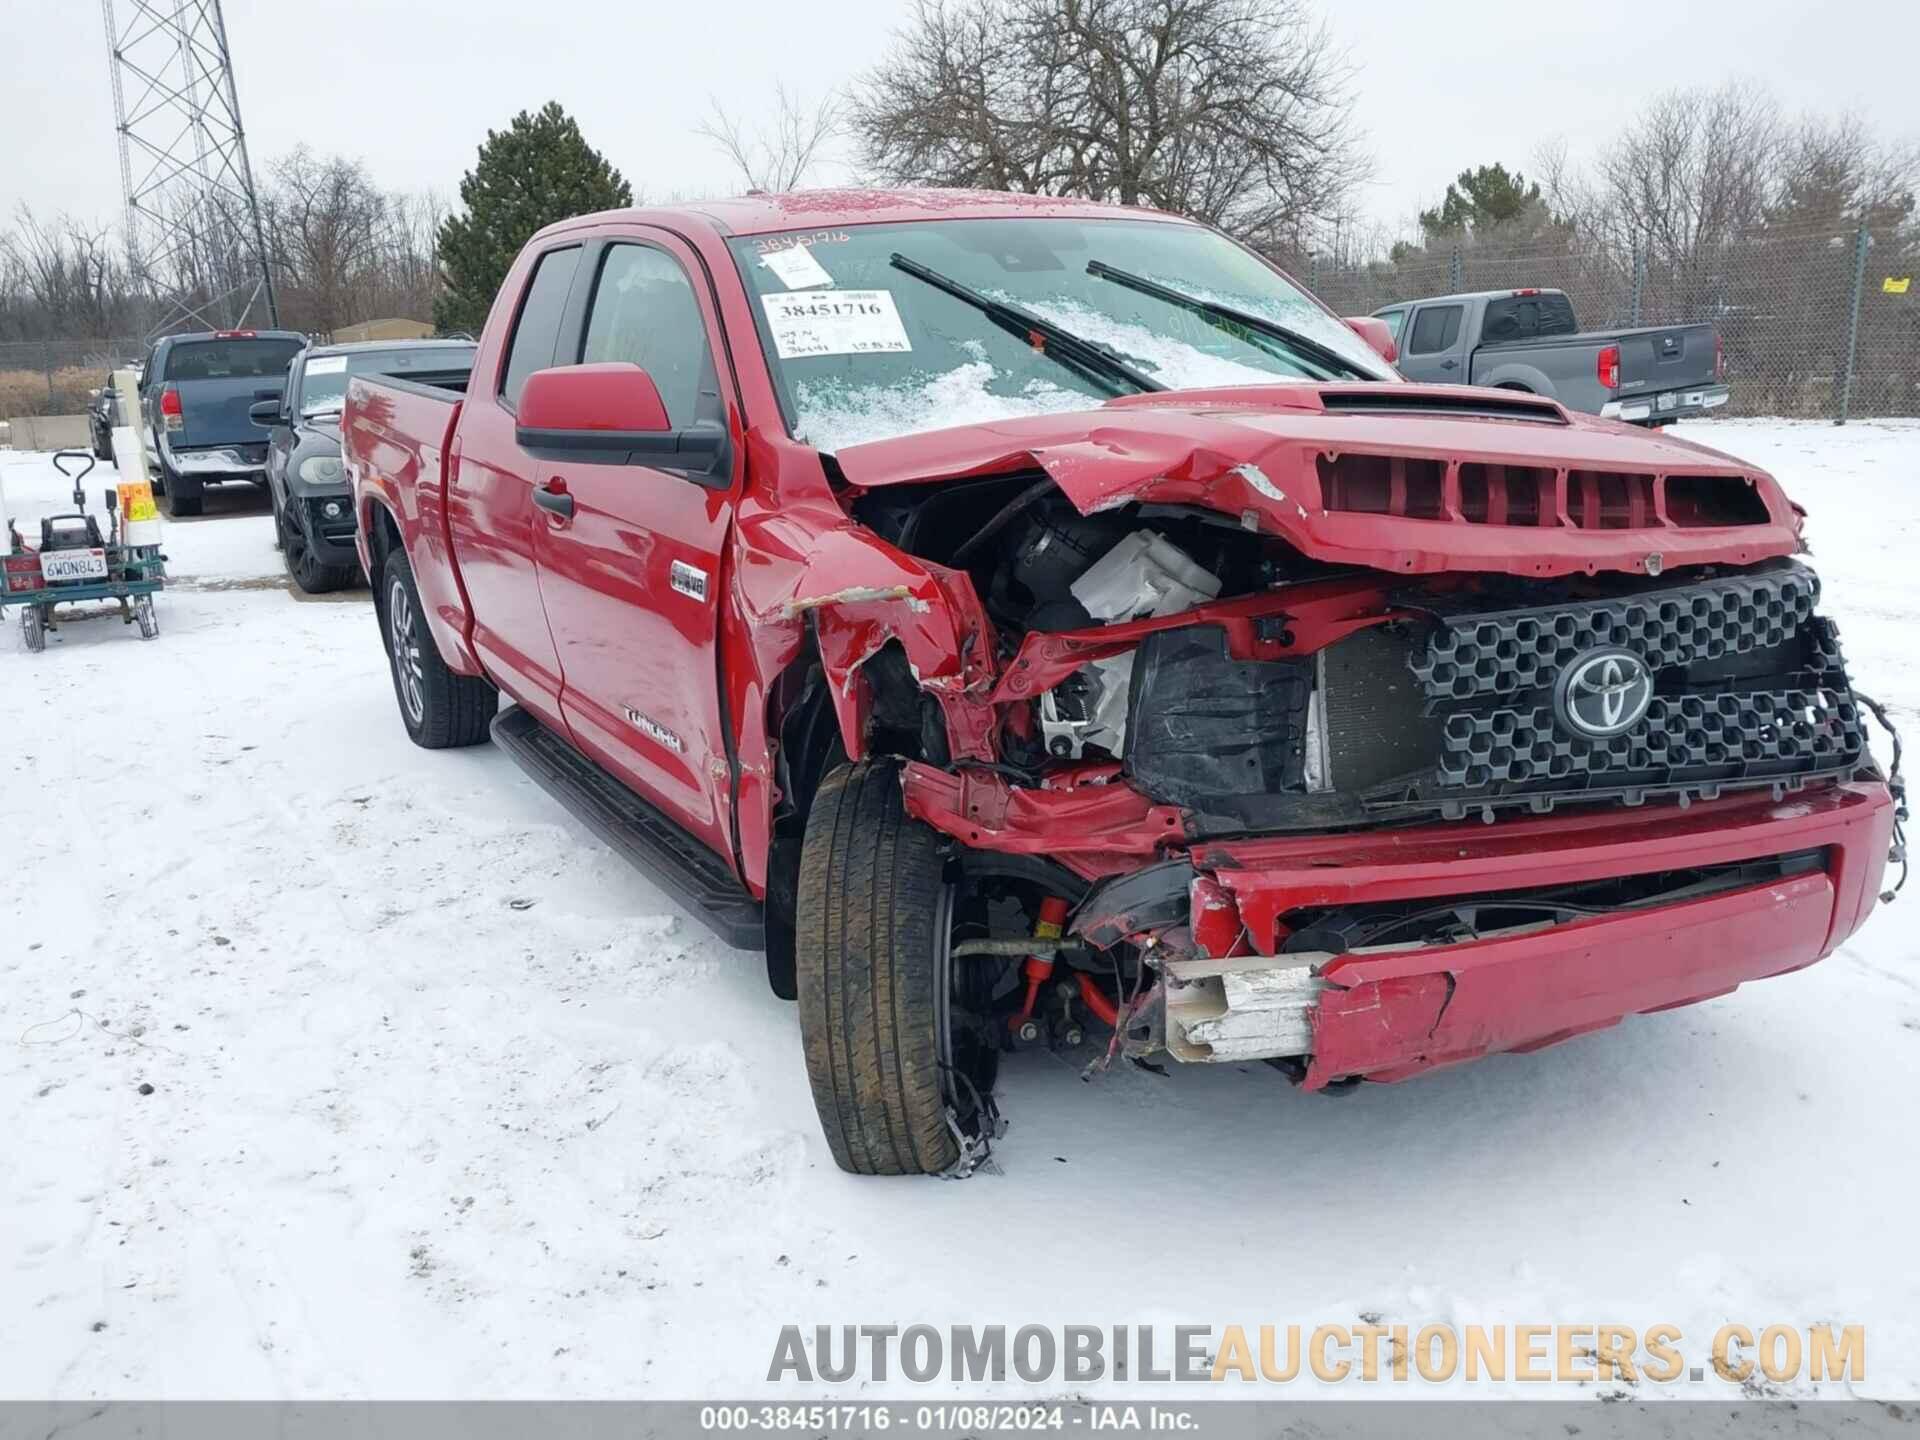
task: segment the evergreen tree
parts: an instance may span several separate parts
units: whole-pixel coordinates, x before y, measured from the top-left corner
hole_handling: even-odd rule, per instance
[[[466,330],[477,334],[515,257],[529,238],[548,225],[577,215],[632,205],[629,182],[586,142],[576,122],[554,101],[536,113],[520,112],[504,131],[490,131],[474,166],[462,179],[459,193],[466,212],[449,217],[438,230],[439,260],[445,285],[433,304],[433,320],[440,330]]]
[[[1521,172],[1509,172],[1499,163],[1461,172],[1454,183],[1450,183],[1439,207],[1421,212],[1418,221],[1429,241],[1518,220],[1542,201],[1539,184],[1529,185]]]

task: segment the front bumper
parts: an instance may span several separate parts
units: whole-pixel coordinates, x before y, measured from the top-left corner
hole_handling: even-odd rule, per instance
[[[1714,384],[1638,395],[1606,402],[1599,412],[1602,418],[1638,423],[1694,418],[1725,405],[1730,397],[1730,388],[1724,384]]]
[[[1530,1050],[1643,1013],[1712,998],[1751,980],[1799,969],[1825,956],[1864,921],[1878,893],[1894,826],[1894,800],[1879,781],[1841,781],[1780,799],[1754,792],[1694,803],[1609,808],[1509,819],[1494,825],[1446,823],[1340,834],[1223,840],[1192,846],[1180,864],[1153,867],[1189,892],[1153,898],[1132,868],[1097,888],[1076,914],[1072,927],[1100,942],[1155,933],[1187,958],[1162,962],[1169,982],[1232,973],[1225,998],[1197,1011],[1171,983],[1164,1018],[1169,1053],[1184,1060],[1299,1059],[1308,1089],[1356,1076],[1385,1082],[1490,1053]],[[1820,869],[1761,885],[1460,943],[1413,945],[1336,955],[1280,954],[1290,912],[1316,907],[1481,895],[1762,860],[1811,850],[1825,854]],[[1113,863],[1141,832],[1163,828],[1165,817],[1119,815],[1128,787],[1114,784],[1059,795],[1065,825],[1050,853],[1084,871]],[[907,809],[968,845],[1035,854],[1040,816],[975,804],[908,767]],[[1217,1024],[1189,1036],[1185,1021],[1221,1020],[1237,1006],[1256,1013],[1243,1025]]]
[[[357,530],[351,494],[344,490],[336,494],[308,494],[295,497],[303,509],[308,543],[319,560],[328,565],[360,564],[356,542]],[[329,505],[337,510],[337,514],[328,514]]]

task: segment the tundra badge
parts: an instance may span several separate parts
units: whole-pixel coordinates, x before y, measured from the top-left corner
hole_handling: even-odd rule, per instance
[[[626,705],[623,709],[627,719],[632,725],[657,743],[677,754],[684,752],[684,743],[676,734],[648,716]]]
[[[670,566],[670,583],[672,589],[704,603],[708,598],[708,574],[704,571],[676,560]]]

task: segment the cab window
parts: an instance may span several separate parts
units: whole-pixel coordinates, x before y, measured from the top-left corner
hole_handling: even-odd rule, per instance
[[[589,314],[581,359],[583,363],[628,361],[646,370],[658,390],[674,429],[724,418],[704,320],[691,281],[676,260],[660,250],[640,244],[615,244],[608,247]]]
[[[1459,334],[1463,309],[1461,305],[1425,306],[1417,312],[1407,353],[1414,355],[1444,352],[1454,347]]]

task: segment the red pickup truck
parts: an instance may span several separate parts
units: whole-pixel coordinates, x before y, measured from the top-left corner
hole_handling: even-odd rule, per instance
[[[585,216],[536,235],[508,275],[460,389],[356,377],[342,425],[362,548],[407,732],[427,748],[493,741],[735,946],[764,949],[773,990],[798,1001],[809,1079],[835,1160],[854,1173],[964,1172],[997,1133],[996,1063],[1024,1044],[1200,1062],[1266,1060],[1308,1089],[1332,1089],[1554,1041],[1810,964],[1868,915],[1897,833],[1897,782],[1879,771],[1801,540],[1801,514],[1768,475],[1724,454],[1510,392],[1405,384],[1378,322],[1341,320],[1263,259],[1207,228],[1164,215],[1047,198],[913,191],[798,194]]]

